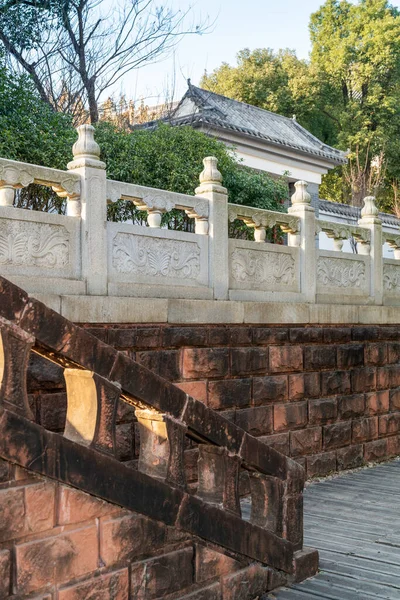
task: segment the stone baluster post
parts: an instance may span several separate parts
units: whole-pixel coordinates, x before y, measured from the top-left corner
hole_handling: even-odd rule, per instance
[[[316,255],[315,232],[315,211],[311,204],[311,197],[307,190],[308,184],[304,181],[299,181],[295,183],[295,192],[291,198],[292,205],[288,210],[289,213],[300,218],[300,232],[296,234],[289,234],[288,239],[289,246],[298,246],[300,250],[301,291],[304,298],[305,302],[314,303],[316,294]]]
[[[200,186],[195,190],[196,196],[209,200],[209,227],[208,231],[209,239],[209,279],[214,291],[214,299],[220,300],[224,300],[228,299],[229,280],[229,255],[228,250],[229,246],[228,233],[228,201],[227,190],[221,185],[222,177],[217,167],[217,159],[214,157],[206,157],[203,161],[204,169],[200,175]]]
[[[361,218],[357,223],[362,227],[369,230],[371,238],[369,244],[358,243],[357,247],[360,254],[369,254],[371,261],[370,288],[370,294],[375,304],[381,305],[383,300],[383,257],[382,224],[379,218],[379,212],[375,204],[375,197],[369,196],[364,199],[364,206],[361,212]]]
[[[107,227],[106,177],[105,164],[100,161],[100,149],[94,138],[94,128],[90,125],[82,125],[77,128],[79,138],[73,147],[74,160],[68,164],[68,169],[78,172],[81,177],[81,239],[82,277],[86,281],[87,295],[107,295]]]
[[[230,456],[225,448],[215,446],[206,444],[200,444],[199,449],[198,472],[198,486],[197,495],[206,502],[214,504],[220,505],[226,510],[240,516],[241,512],[239,494],[239,481],[240,461],[237,456]]]

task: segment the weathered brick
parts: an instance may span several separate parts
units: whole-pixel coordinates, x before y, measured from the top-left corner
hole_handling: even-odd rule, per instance
[[[307,457],[306,459],[307,469],[307,476],[312,477],[325,476],[335,471],[337,467],[336,460],[336,452],[327,452]]]
[[[231,350],[231,365],[232,375],[239,375],[265,373],[268,368],[268,349],[264,348],[236,348]]]
[[[390,390],[389,396],[390,398],[389,402],[389,406],[391,411],[395,411],[400,410],[400,388],[396,389],[394,389]]]
[[[137,327],[127,327],[125,328],[110,328],[108,331],[108,343],[116,348],[123,349],[133,348],[136,347],[137,337]],[[159,335],[158,340],[159,342]]]
[[[395,363],[399,363],[400,361],[400,343],[398,342],[389,342],[387,346],[388,351],[387,356],[387,361],[392,364]]]
[[[119,508],[104,501],[81,491],[67,486],[60,485],[58,493],[58,511],[57,522],[61,525],[66,525],[81,522],[111,514],[119,510]]]
[[[158,598],[162,598],[168,594],[172,594],[189,587],[193,582],[193,548],[189,547],[156,557],[156,558],[133,564],[131,570],[131,597],[141,599],[152,600]]]
[[[320,383],[320,375],[319,371],[314,373],[300,373],[289,375],[288,382],[289,380],[289,401],[295,401],[306,398],[310,398],[319,396],[321,390]]]
[[[233,574],[223,577],[222,582],[222,600],[251,600],[259,596],[269,589],[270,573],[270,568],[255,564]]]
[[[301,346],[271,346],[269,350],[269,361],[270,371],[275,372],[288,372],[299,371],[303,369],[303,350]]]
[[[335,371],[333,372],[321,372],[321,391],[322,395],[326,396],[338,394],[348,394],[351,390],[350,371]]]
[[[185,382],[176,383],[175,385],[184,391],[190,396],[206,404],[207,404],[207,383],[206,379],[201,381]]]
[[[322,431],[321,427],[314,427],[290,432],[290,455],[293,457],[320,452],[322,448]]]
[[[212,327],[208,327],[208,345],[213,346],[230,345],[228,346],[249,345],[252,343],[252,331],[250,327],[237,327],[228,325],[220,327],[216,326]]]
[[[387,367],[386,368],[387,371],[389,375],[389,381],[390,387],[399,387],[400,385],[400,365],[394,364],[396,365],[391,365]],[[384,386],[389,388],[389,385]]]
[[[365,346],[365,365],[384,365],[387,363],[388,349],[387,344],[381,343],[367,343]]]
[[[299,328],[295,327],[291,327],[289,330],[289,338],[291,343],[314,343],[323,342],[323,328],[309,327],[303,327]]]
[[[358,445],[353,445],[343,448],[339,448],[337,451],[337,465],[339,470],[342,470],[360,467],[364,461],[363,448],[362,443]]]
[[[378,417],[371,417],[352,421],[352,439],[353,443],[357,443],[372,440],[378,437]]]
[[[222,377],[227,375],[229,371],[229,350],[224,348],[207,349],[197,348],[183,348],[183,377],[187,379],[207,377]]]
[[[117,408],[116,423],[130,423],[136,420],[135,414],[135,410],[133,406],[122,400],[117,403]]]
[[[386,326],[384,325],[379,328],[379,339],[384,340],[397,340],[399,337],[399,328],[395,326]]]
[[[373,416],[373,415],[388,412],[389,408],[389,390],[384,390],[365,394],[366,406],[366,414]],[[390,410],[395,410],[394,408]]]
[[[331,449],[340,447],[348,445],[351,443],[351,422],[344,422],[325,426],[323,429],[323,445],[324,449]]]
[[[379,416],[379,435],[385,435],[396,434],[400,432],[400,412],[390,413],[392,414],[383,415]]]
[[[364,365],[364,344],[349,344],[351,345],[341,346],[337,347],[337,351],[338,369],[346,369]]]
[[[85,327],[85,328],[89,333],[97,338],[101,341],[105,343],[109,343],[108,340],[108,333],[109,329],[106,327],[95,327],[89,326],[91,327]]]
[[[226,574],[234,572],[241,568],[241,564],[240,562],[221,553],[196,543],[195,550],[195,582],[202,583],[211,579],[219,577]]]
[[[383,367],[381,368],[377,368],[377,389],[380,390],[386,389],[390,387],[390,367]]]
[[[161,328],[158,326],[140,326],[140,325],[136,327],[136,338],[134,342],[133,347],[138,349],[155,348],[161,346]],[[113,330],[109,330],[109,334]],[[128,326],[129,329],[132,326]]]
[[[244,429],[252,435],[259,436],[272,433],[273,429],[273,406],[261,406],[236,411],[236,424],[240,427]]]
[[[387,456],[398,456],[400,453],[400,435],[395,435],[388,438],[387,439]]]
[[[308,370],[331,369],[336,367],[336,350],[335,346],[306,346],[304,349],[304,369]]]
[[[180,351],[176,350],[163,350],[159,351],[141,351],[136,353],[136,361],[157,374],[169,381],[176,381],[180,379]]]
[[[364,457],[365,461],[369,462],[373,462],[382,460],[388,457],[388,439],[381,439],[379,440],[372,441],[364,444]]]
[[[376,367],[365,367],[363,368],[355,369],[351,371],[351,375],[352,389],[355,392],[362,392],[373,391],[376,387]]]
[[[354,394],[354,395],[339,397],[338,400],[338,413],[340,419],[351,419],[356,417],[363,416],[365,409],[365,399],[364,394]]]
[[[313,576],[318,572],[319,560],[319,555],[317,550],[304,547],[303,546],[302,550],[298,550],[294,555],[294,561],[293,559],[294,569],[295,581],[298,582],[304,581],[306,579]]]
[[[274,430],[277,432],[295,428],[305,427],[307,421],[307,402],[299,402],[295,403],[291,403],[278,405],[274,405]]]
[[[177,327],[165,327],[162,331],[162,343],[163,347],[204,346],[207,344],[208,332],[208,328],[204,327],[181,326]]]
[[[351,341],[351,329],[342,327],[323,327],[324,337],[324,343],[334,344],[337,343],[343,343]]]
[[[9,550],[1,550],[0,553],[0,598],[7,598],[10,594],[11,568],[11,555]]]
[[[129,576],[128,569],[123,569],[117,571],[111,572],[78,584],[70,586],[59,591],[58,596],[58,600],[80,600],[84,599],[113,600],[129,600]]]
[[[352,339],[355,341],[372,341],[381,339],[380,336],[380,328],[375,326],[356,326],[352,328]]]
[[[51,394],[43,394],[40,396],[39,407],[39,423],[45,428],[52,431],[63,431],[65,427],[67,408],[67,398],[66,393],[55,393]]]
[[[48,482],[40,482],[36,484],[25,486],[25,533],[35,533],[48,530],[52,528],[55,522],[55,484]]]
[[[28,369],[27,378],[27,384],[29,392],[48,390],[56,390],[65,389],[65,383],[63,375],[63,368],[53,363],[38,355],[31,353]]]
[[[249,406],[251,401],[251,379],[232,379],[230,380],[212,381],[208,383],[208,404],[210,408],[217,409],[236,407],[242,407]]]
[[[309,423],[312,424],[328,423],[336,419],[338,410],[337,409],[337,402],[336,398],[329,398],[327,399],[319,399],[309,400]]]
[[[255,327],[252,329],[253,339],[253,343],[258,344],[272,344],[281,343],[289,341],[289,328],[277,328]]]
[[[290,452],[290,436],[289,432],[286,433],[276,434],[260,438],[260,441],[262,441],[282,454],[288,456]]]
[[[26,593],[45,588],[49,583],[49,573],[51,573],[51,583],[64,583],[96,570],[98,562],[97,528],[93,525],[75,531],[71,531],[55,536],[17,545],[15,550],[16,554],[16,581],[18,593]]]
[[[3,483],[9,481],[12,476],[12,472],[11,465],[12,464],[7,461],[2,459],[0,459],[0,483]]]
[[[116,443],[117,453],[120,460],[131,460],[134,456],[134,423],[124,423],[116,425]]]
[[[281,402],[287,400],[288,396],[288,379],[286,375],[278,375],[276,376],[257,377],[253,378],[253,396],[254,404],[258,405],[263,403],[274,402]]]
[[[100,527],[100,555],[103,562],[106,566],[111,566],[122,561],[130,561],[141,555],[155,551],[164,545],[166,538],[166,527],[160,523],[135,514],[109,519],[102,519]]]

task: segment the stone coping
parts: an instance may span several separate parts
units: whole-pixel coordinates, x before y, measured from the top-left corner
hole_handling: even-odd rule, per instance
[[[191,324],[292,324],[373,324],[380,325],[400,323],[400,306],[374,306],[351,304],[321,304],[228,301],[121,297],[76,295],[56,295],[33,293],[31,295],[68,319],[76,323],[168,323]]]

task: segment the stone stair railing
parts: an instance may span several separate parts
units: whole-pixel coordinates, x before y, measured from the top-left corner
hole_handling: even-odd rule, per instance
[[[31,293],[58,296],[140,297],[320,304],[400,305],[400,234],[384,232],[373,197],[366,197],[358,225],[347,225],[317,219],[304,181],[298,181],[287,213],[230,204],[214,157],[205,158],[199,186],[192,196],[107,179],[106,166],[100,159],[100,149],[94,138],[94,130],[89,124],[78,127],[79,138],[73,148],[74,159],[65,172],[0,158],[0,268],[2,274]],[[14,191],[32,183],[48,186],[67,201],[66,216],[13,208]],[[107,221],[107,204],[118,200],[130,202],[147,213],[147,225]],[[162,215],[174,209],[180,210],[194,220],[194,232],[175,231],[162,227]],[[229,222],[239,219],[254,233],[254,241],[229,238]],[[279,227],[287,236],[287,245],[268,243],[266,232],[272,227]],[[319,250],[316,241],[321,231],[333,240],[333,251]],[[358,253],[343,252],[343,242],[352,238]],[[383,258],[382,248],[385,243],[394,251],[394,259]]]
[[[115,504],[158,520],[238,554],[301,578],[308,574],[307,564],[315,564],[315,551],[303,549],[303,499],[304,471],[299,464],[266,445],[173,385],[64,318],[27,294],[4,278],[0,278],[0,367],[2,374],[0,392],[0,456],[21,466],[74,487]],[[67,395],[67,419],[63,435],[50,432],[34,422],[28,403],[26,376],[31,351],[64,367]],[[140,452],[137,470],[119,461],[116,454],[115,427],[117,404],[121,401],[134,406],[140,427]],[[187,490],[184,463],[184,455],[187,438],[199,444],[198,487],[194,494]],[[242,470],[249,472],[251,494],[251,521],[244,520],[241,515],[239,492],[239,477]]]

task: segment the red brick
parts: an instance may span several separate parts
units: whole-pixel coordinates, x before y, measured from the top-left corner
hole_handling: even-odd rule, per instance
[[[390,456],[396,456],[400,454],[400,435],[396,435],[388,438],[387,439],[387,455]]]
[[[378,437],[378,417],[370,417],[352,421],[352,439],[353,443],[363,442],[367,441],[372,440]]]
[[[379,416],[379,435],[385,435],[396,434],[400,432],[400,412],[393,413]]]
[[[282,454],[289,456],[290,450],[290,443],[289,435],[290,437],[289,431],[288,433],[284,433],[267,436],[259,439],[273,448],[278,451]]]
[[[389,390],[385,390],[383,391],[379,391],[365,394],[366,406],[366,414],[372,416],[376,414],[388,412],[389,408]]]
[[[317,373],[302,373],[289,375],[289,401],[294,401],[306,398],[318,397],[320,393],[320,373],[316,372]]]
[[[120,518],[101,520],[100,545],[100,553],[102,561],[107,566],[111,566],[120,562],[120,561],[133,560],[139,556],[156,550],[164,545],[166,537],[166,527],[160,523],[135,514],[131,514]]]
[[[400,410],[400,388],[396,389],[390,390],[389,398],[390,396],[389,404],[391,412],[392,411]]]
[[[352,390],[355,392],[362,392],[373,391],[376,387],[376,368],[372,367],[363,367],[365,368],[356,369],[352,370],[351,374]]]
[[[390,367],[385,367],[381,368],[377,368],[377,389],[380,390],[386,389],[390,387]]]
[[[276,432],[291,429],[303,427],[307,424],[307,401],[287,404],[277,405],[274,406],[274,429]]]
[[[336,367],[336,346],[309,346],[304,348],[304,369],[308,370],[331,369]]]
[[[344,422],[325,426],[323,429],[323,445],[324,449],[331,449],[340,447],[348,445],[351,443],[351,422]]]
[[[59,525],[64,525],[81,522],[111,514],[119,510],[119,508],[115,506],[83,492],[79,490],[65,486],[60,486],[58,494],[58,517],[57,521]]]
[[[319,343],[323,342],[323,328],[309,327],[299,327],[301,328],[294,327],[289,328],[289,337],[291,343]]]
[[[129,576],[128,569],[123,569],[115,572],[105,574],[85,582],[70,586],[59,591],[58,596],[58,600],[81,600],[85,599],[108,600],[129,600]]]
[[[245,569],[241,570],[236,573],[223,577],[222,582],[222,600],[251,600],[259,596],[264,592],[269,591],[269,583],[271,579],[271,571],[268,567],[264,567],[257,564],[253,564]]]
[[[178,381],[180,378],[180,350],[158,350],[156,351],[146,351],[136,352],[136,361],[160,376],[170,381]]]
[[[364,444],[364,455],[365,461],[369,462],[373,462],[382,460],[388,457],[388,439],[382,439],[374,441]]]
[[[343,448],[339,448],[337,451],[337,462],[338,470],[342,470],[355,468],[360,467],[364,463],[363,448],[362,444],[358,445],[354,445]]]
[[[207,547],[196,544],[195,549],[195,581],[201,583],[220,576],[223,575],[234,572],[241,568],[241,563],[219,552],[217,552]]]
[[[365,411],[365,399],[364,394],[355,394],[355,395],[339,397],[338,400],[338,413],[340,419],[351,419],[356,417],[363,416]]]
[[[399,363],[400,361],[400,343],[398,342],[389,342],[388,345],[388,354],[387,359],[389,363]]]
[[[25,529],[26,533],[30,532],[35,533],[48,530],[52,528],[55,522],[55,484],[45,482],[25,486]]]
[[[156,598],[162,598],[168,594],[172,594],[189,587],[193,582],[193,548],[189,547],[166,554],[160,556],[140,563],[133,564],[131,568],[131,598],[140,599],[152,600]]]
[[[237,348],[231,350],[231,365],[232,375],[239,375],[265,373],[268,368],[268,349],[260,348]]]
[[[222,600],[221,592],[221,588],[219,582],[217,582],[197,590],[188,593],[183,596],[179,596],[179,600]],[[170,595],[168,600],[174,600]]]
[[[10,480],[12,476],[12,471],[13,471],[11,463],[5,460],[1,459],[0,460],[0,483],[2,483],[6,482]]]
[[[388,349],[387,344],[377,343],[367,343],[365,346],[365,365],[385,365],[387,362],[388,353]]]
[[[203,327],[181,326],[177,327],[173,326],[174,327],[165,327],[162,332],[162,343],[163,347],[202,346],[206,346],[209,331],[207,327]]]
[[[262,406],[260,407],[254,407],[236,411],[235,421],[238,426],[244,429],[252,435],[259,436],[272,433],[273,429],[273,406]]]
[[[249,406],[251,402],[251,379],[233,379],[231,380],[212,381],[208,383],[208,407],[215,409],[219,409],[235,407],[242,407]]]
[[[356,341],[371,341],[380,339],[380,328],[376,326],[357,326],[352,328],[352,339]]]
[[[316,455],[307,457],[306,461],[307,463],[307,476],[310,477],[325,476],[331,473],[336,471],[336,452],[327,452],[320,454]]]
[[[63,431],[65,427],[66,414],[67,410],[67,397],[65,393],[55,393],[53,394],[44,394],[40,396],[39,403],[39,423],[45,428],[52,431]]]
[[[294,567],[295,581],[300,582],[308,578],[314,576],[318,572],[319,560],[319,555],[317,550],[304,547],[302,549],[296,552],[295,551],[293,563]]]
[[[290,432],[290,455],[293,457],[301,456],[307,454],[312,454],[321,451],[322,447],[322,431],[321,427],[312,427],[314,428],[309,428],[298,431],[294,431]]]
[[[182,374],[184,378],[189,379],[208,377],[222,377],[227,375],[229,371],[229,350],[224,348],[209,349],[193,348],[186,348],[182,350],[183,358],[183,370]]]
[[[269,350],[269,361],[270,371],[275,372],[286,372],[301,371],[303,368],[303,350],[301,346],[271,346]]]
[[[95,570],[98,566],[98,545],[96,528],[94,525],[73,531],[69,531],[56,536],[22,544],[16,546],[16,580],[18,593],[27,593],[44,588],[55,583],[62,584]]]
[[[335,371],[333,372],[321,372],[321,391],[322,395],[326,396],[340,394],[349,394],[351,390],[350,371]]]
[[[260,404],[272,402],[280,402],[288,400],[288,379],[286,375],[276,375],[278,376],[257,377],[253,378],[253,396],[254,404],[258,405]]]
[[[328,423],[336,419],[337,415],[337,402],[336,398],[330,398],[324,399],[309,400],[309,423],[312,424]]]
[[[330,328],[331,327],[323,327],[324,337],[324,343],[332,344],[335,343],[343,343],[351,341],[351,328],[334,327]]]
[[[175,385],[184,391],[189,395],[198,400],[207,404],[207,380],[202,381],[186,382],[176,383]]]
[[[253,335],[253,344],[263,344],[267,345],[272,344],[281,343],[289,341],[289,332],[288,328],[278,328],[254,327],[252,331]]]
[[[119,423],[130,423],[136,420],[135,413],[135,408],[131,405],[121,399],[121,400],[117,405],[117,410],[116,421],[119,425]]]
[[[129,326],[124,328],[110,328],[108,331],[108,343],[114,347],[121,349],[136,348],[152,348],[159,347],[161,343],[161,332],[160,327],[135,327]]]
[[[389,375],[389,383],[391,388],[400,386],[400,365],[395,364],[397,365],[391,365],[387,367],[386,368],[387,371]],[[389,388],[389,385],[384,386]]]
[[[364,344],[351,344],[344,346],[338,346],[337,351],[338,369],[346,369],[364,365]]]
[[[9,596],[10,589],[11,575],[11,555],[9,550],[2,550],[0,553],[0,598],[5,598]]]
[[[116,446],[119,459],[123,461],[126,460],[132,460],[134,456],[134,423],[124,423],[116,425]]]

